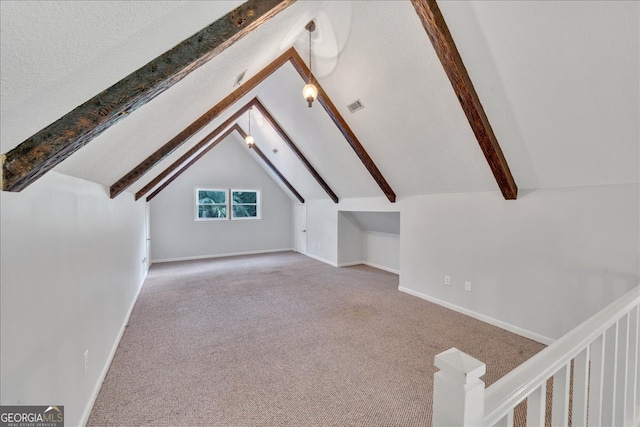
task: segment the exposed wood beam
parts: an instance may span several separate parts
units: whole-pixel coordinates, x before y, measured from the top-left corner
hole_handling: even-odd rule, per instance
[[[256,107],[271,126],[285,142],[303,164],[307,170],[335,203],[339,202],[337,195],[332,190],[311,164],[282,127],[275,119],[262,103],[256,98],[253,102]]]
[[[206,154],[214,147],[228,136],[235,131],[239,130],[239,126],[234,125],[217,138],[215,139],[204,149],[175,173],[146,198],[147,203],[151,200],[172,182],[177,178],[190,167]]]
[[[299,193],[280,172],[277,168],[265,155],[258,147],[255,143],[250,147],[261,159],[270,169],[294,195],[301,203],[305,203],[304,199]],[[247,137],[246,133],[240,126],[236,125],[236,128],[240,134],[243,139]]]
[[[395,202],[396,196],[394,192],[384,177],[358,139],[339,112],[327,94],[317,80],[311,73],[304,61],[295,50],[291,58],[291,63],[303,79],[307,81],[309,75],[318,89],[318,100],[345,138],[365,167],[379,186],[391,203]]]
[[[178,147],[248,93],[284,64],[290,59],[293,48],[290,48],[251,78],[206,112],[173,138],[140,163],[110,187],[110,192],[111,198],[115,197],[131,185],[161,161]]]
[[[205,146],[220,133],[239,119],[239,117],[253,107],[255,107],[260,111],[267,121],[274,129],[285,141],[314,178],[318,183],[337,204],[338,198],[328,185],[300,151],[295,144],[269,112],[260,102],[257,98],[254,98],[243,106],[228,119],[211,132],[179,158],[135,194],[135,199],[138,200],[151,190],[174,171]]]
[[[237,121],[237,119],[251,107],[251,102],[242,107],[228,119],[207,135],[178,159],[152,180],[135,194],[135,201],[142,197],[176,169],[206,145],[226,128],[230,126]]]
[[[238,124],[235,124],[212,142],[168,179],[146,198],[147,203],[151,200],[190,167],[199,160],[220,142],[226,138],[235,131],[237,131],[243,139],[248,135],[242,130]],[[305,203],[304,199],[300,194],[279,171],[275,165],[270,161],[258,147],[254,144],[252,148],[256,153],[301,203]],[[249,103],[247,106],[243,107],[243,112],[249,107]]]
[[[113,125],[166,90],[272,17],[292,4],[295,0],[250,0],[161,55],[35,134],[2,156],[2,190],[20,191]]]
[[[217,117],[242,97],[248,93],[283,65],[290,61],[305,81],[310,73],[308,68],[294,48],[290,48],[281,55],[200,117],[185,129],[151,155],[111,186],[110,191],[112,199],[131,185],[197,132]],[[313,77],[319,90],[318,98],[322,105],[369,172],[391,202],[395,202],[395,194],[375,164],[323,89]],[[336,204],[338,198],[328,186],[318,181]]]
[[[502,193],[504,198],[508,200],[516,200],[518,190],[506,160],[465,67],[441,12],[435,0],[411,0],[414,7],[452,85],[458,99]]]

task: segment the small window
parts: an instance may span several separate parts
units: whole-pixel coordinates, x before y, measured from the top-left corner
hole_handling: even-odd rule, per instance
[[[206,189],[196,188],[196,208],[197,206],[196,220],[207,220],[228,219],[228,211],[227,190],[211,189]]]
[[[256,190],[231,190],[232,219],[261,219],[260,198],[260,191]]]

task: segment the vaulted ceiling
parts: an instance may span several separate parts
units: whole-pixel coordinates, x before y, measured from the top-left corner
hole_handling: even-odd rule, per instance
[[[410,1],[303,1],[299,0],[146,104],[128,115],[55,167],[57,171],[110,186],[235,89],[236,75],[247,69],[244,82],[292,46],[304,59],[308,53],[306,23],[313,19],[318,26],[313,39],[313,73],[398,197],[443,192],[495,191],[499,189],[450,83]],[[640,5],[635,2],[442,2],[438,3],[519,189],[627,183],[638,182],[640,119]],[[1,150],[5,153],[62,116],[241,4],[234,2],[1,2]],[[304,82],[288,62],[203,128],[126,190],[135,194],[254,97],[259,99],[339,198],[385,196],[320,104],[308,109],[300,93]],[[256,108],[252,110],[252,131],[262,152],[306,199],[329,197]],[[359,98],[365,107],[352,115],[346,106]],[[246,131],[248,111],[236,121]]]

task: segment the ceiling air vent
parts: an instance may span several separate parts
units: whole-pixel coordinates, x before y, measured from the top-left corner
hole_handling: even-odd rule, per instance
[[[240,73],[237,77],[233,86],[233,87],[238,86],[240,85],[247,71],[246,69]]]
[[[351,113],[353,113],[364,108],[364,106],[359,99],[354,102],[348,105],[348,108]]]

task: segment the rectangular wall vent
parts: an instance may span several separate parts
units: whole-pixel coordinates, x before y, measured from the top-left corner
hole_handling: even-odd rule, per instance
[[[348,108],[351,113],[353,113],[365,107],[359,99],[354,102],[348,105]]]
[[[246,69],[240,73],[237,77],[233,86],[233,87],[238,86],[240,85],[247,71]]]

